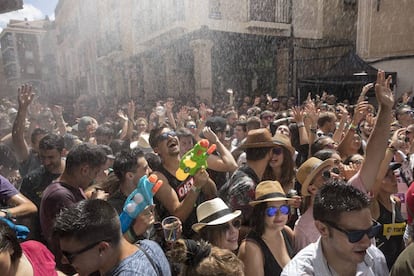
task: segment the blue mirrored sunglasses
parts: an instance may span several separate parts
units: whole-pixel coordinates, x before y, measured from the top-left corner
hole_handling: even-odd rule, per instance
[[[266,209],[266,214],[268,217],[272,217],[275,216],[278,211],[280,211],[280,213],[284,215],[288,215],[290,211],[290,206],[286,205],[282,205],[279,207],[271,206]]]

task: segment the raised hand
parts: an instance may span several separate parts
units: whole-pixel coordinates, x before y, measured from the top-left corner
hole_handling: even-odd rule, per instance
[[[376,96],[377,100],[382,107],[385,107],[392,108],[394,104],[394,96],[390,86],[392,79],[389,75],[386,79],[385,76],[385,72],[382,70],[378,70],[376,84],[375,83],[375,88]]]
[[[304,111],[300,108],[302,107],[296,106],[292,108],[292,112],[294,119],[296,123],[303,122],[304,116]]]
[[[362,88],[361,93],[358,99],[358,103],[365,100],[366,93],[373,87],[374,87],[374,84],[373,83],[369,83],[367,84]]]
[[[19,107],[26,108],[28,107],[33,100],[35,95],[35,94],[32,89],[32,86],[27,84],[25,84],[18,88],[18,99]]]

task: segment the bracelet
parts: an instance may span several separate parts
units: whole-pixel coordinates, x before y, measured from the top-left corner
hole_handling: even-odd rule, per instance
[[[131,243],[136,243],[139,239],[139,237],[138,237],[133,229],[132,223],[131,225],[128,229],[126,233],[127,236]]]
[[[304,122],[298,122],[297,125],[298,128],[304,127]]]
[[[387,149],[391,150],[394,154],[399,150],[397,149],[393,146],[389,146]]]
[[[0,209],[0,211],[4,213],[6,218],[9,219],[13,218],[12,217],[12,216],[11,212],[7,209]]]
[[[352,122],[349,126],[349,130],[355,130],[359,127],[358,126],[353,124]]]

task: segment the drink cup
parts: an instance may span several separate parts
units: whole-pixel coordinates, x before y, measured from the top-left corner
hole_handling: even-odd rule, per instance
[[[180,230],[181,224],[180,219],[174,216],[170,216],[165,218],[162,221],[162,226],[164,233],[164,237],[167,242],[171,242],[175,241],[178,237],[177,236],[178,231]]]

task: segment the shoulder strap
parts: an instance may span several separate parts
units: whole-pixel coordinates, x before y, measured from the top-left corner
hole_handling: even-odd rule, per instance
[[[136,244],[138,248],[142,251],[147,258],[151,264],[151,265],[158,276],[161,276],[162,275],[159,270],[158,265],[157,267],[154,261],[150,255],[148,254],[144,248],[140,246],[140,242],[142,241],[138,241]]]

